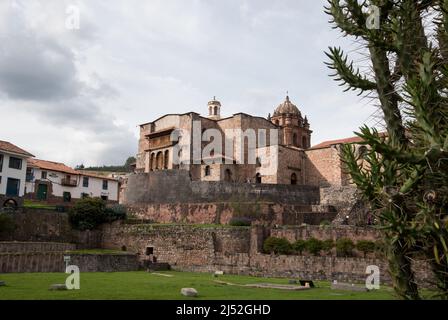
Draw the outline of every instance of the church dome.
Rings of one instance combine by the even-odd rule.
[[[296,105],[293,104],[290,100],[289,96],[286,96],[286,100],[281,104],[277,107],[274,113],[274,116],[277,116],[285,114],[290,114],[294,115],[301,116],[301,114],[299,110]]]

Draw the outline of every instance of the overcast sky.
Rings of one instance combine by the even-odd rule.
[[[328,75],[329,71],[324,64],[326,47],[339,44],[349,51],[356,48],[351,41],[342,39],[338,31],[332,29],[323,10],[324,0],[120,0],[0,0],[0,140],[6,140],[18,145],[42,159],[64,162],[72,166],[82,163],[86,165],[120,164],[137,151],[138,124],[149,122],[166,113],[184,113],[192,111],[207,115],[206,103],[215,95],[222,103],[222,116],[241,112],[267,117],[285,97],[288,90],[291,99],[308,118],[313,132],[312,143],[351,136],[355,130],[369,119],[376,108],[354,93],[345,93]],[[80,9],[80,30],[71,30],[66,27],[67,9],[72,4]]]

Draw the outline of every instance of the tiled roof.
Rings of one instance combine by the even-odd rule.
[[[330,147],[334,145],[347,144],[360,143],[364,140],[363,139],[357,136],[353,137],[347,138],[342,139],[325,141],[312,147],[311,149],[319,149],[326,148]],[[379,135],[383,137],[387,135],[387,133],[385,132],[380,132]]]
[[[9,142],[0,140],[0,150],[2,151],[9,152],[22,155],[28,157],[33,157],[35,156],[28,152]]]
[[[30,159],[28,162],[28,166],[33,167],[35,167],[46,170],[59,172],[76,175],[79,175],[80,173],[62,163],[36,159]]]
[[[77,174],[79,174],[83,176],[95,178],[106,180],[114,181],[118,182],[118,179],[113,178],[105,176],[91,172],[83,170],[76,170]]]

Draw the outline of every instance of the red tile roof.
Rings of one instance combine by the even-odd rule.
[[[46,170],[59,172],[76,175],[80,175],[79,174],[78,172],[62,163],[36,159],[30,159],[28,162],[28,166],[33,167],[35,167]]]
[[[347,138],[342,139],[325,141],[312,147],[311,149],[319,149],[326,148],[330,147],[334,145],[347,144],[360,143],[364,140],[363,139],[357,136],[353,137]],[[380,132],[379,135],[383,137],[387,135],[387,133],[385,132]]]
[[[35,156],[28,152],[9,142],[0,140],[0,150],[3,151],[18,154],[28,157],[33,157]]]

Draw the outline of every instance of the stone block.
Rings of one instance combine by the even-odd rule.
[[[183,296],[190,297],[197,297],[198,295],[198,291],[196,289],[192,288],[183,288],[181,289],[181,293]]]
[[[61,291],[68,290],[65,284],[54,284],[50,286],[49,290],[54,291]]]
[[[366,292],[368,291],[367,288],[354,285],[354,284],[345,283],[341,283],[333,282],[331,285],[331,289],[334,290],[339,290],[357,292]]]

